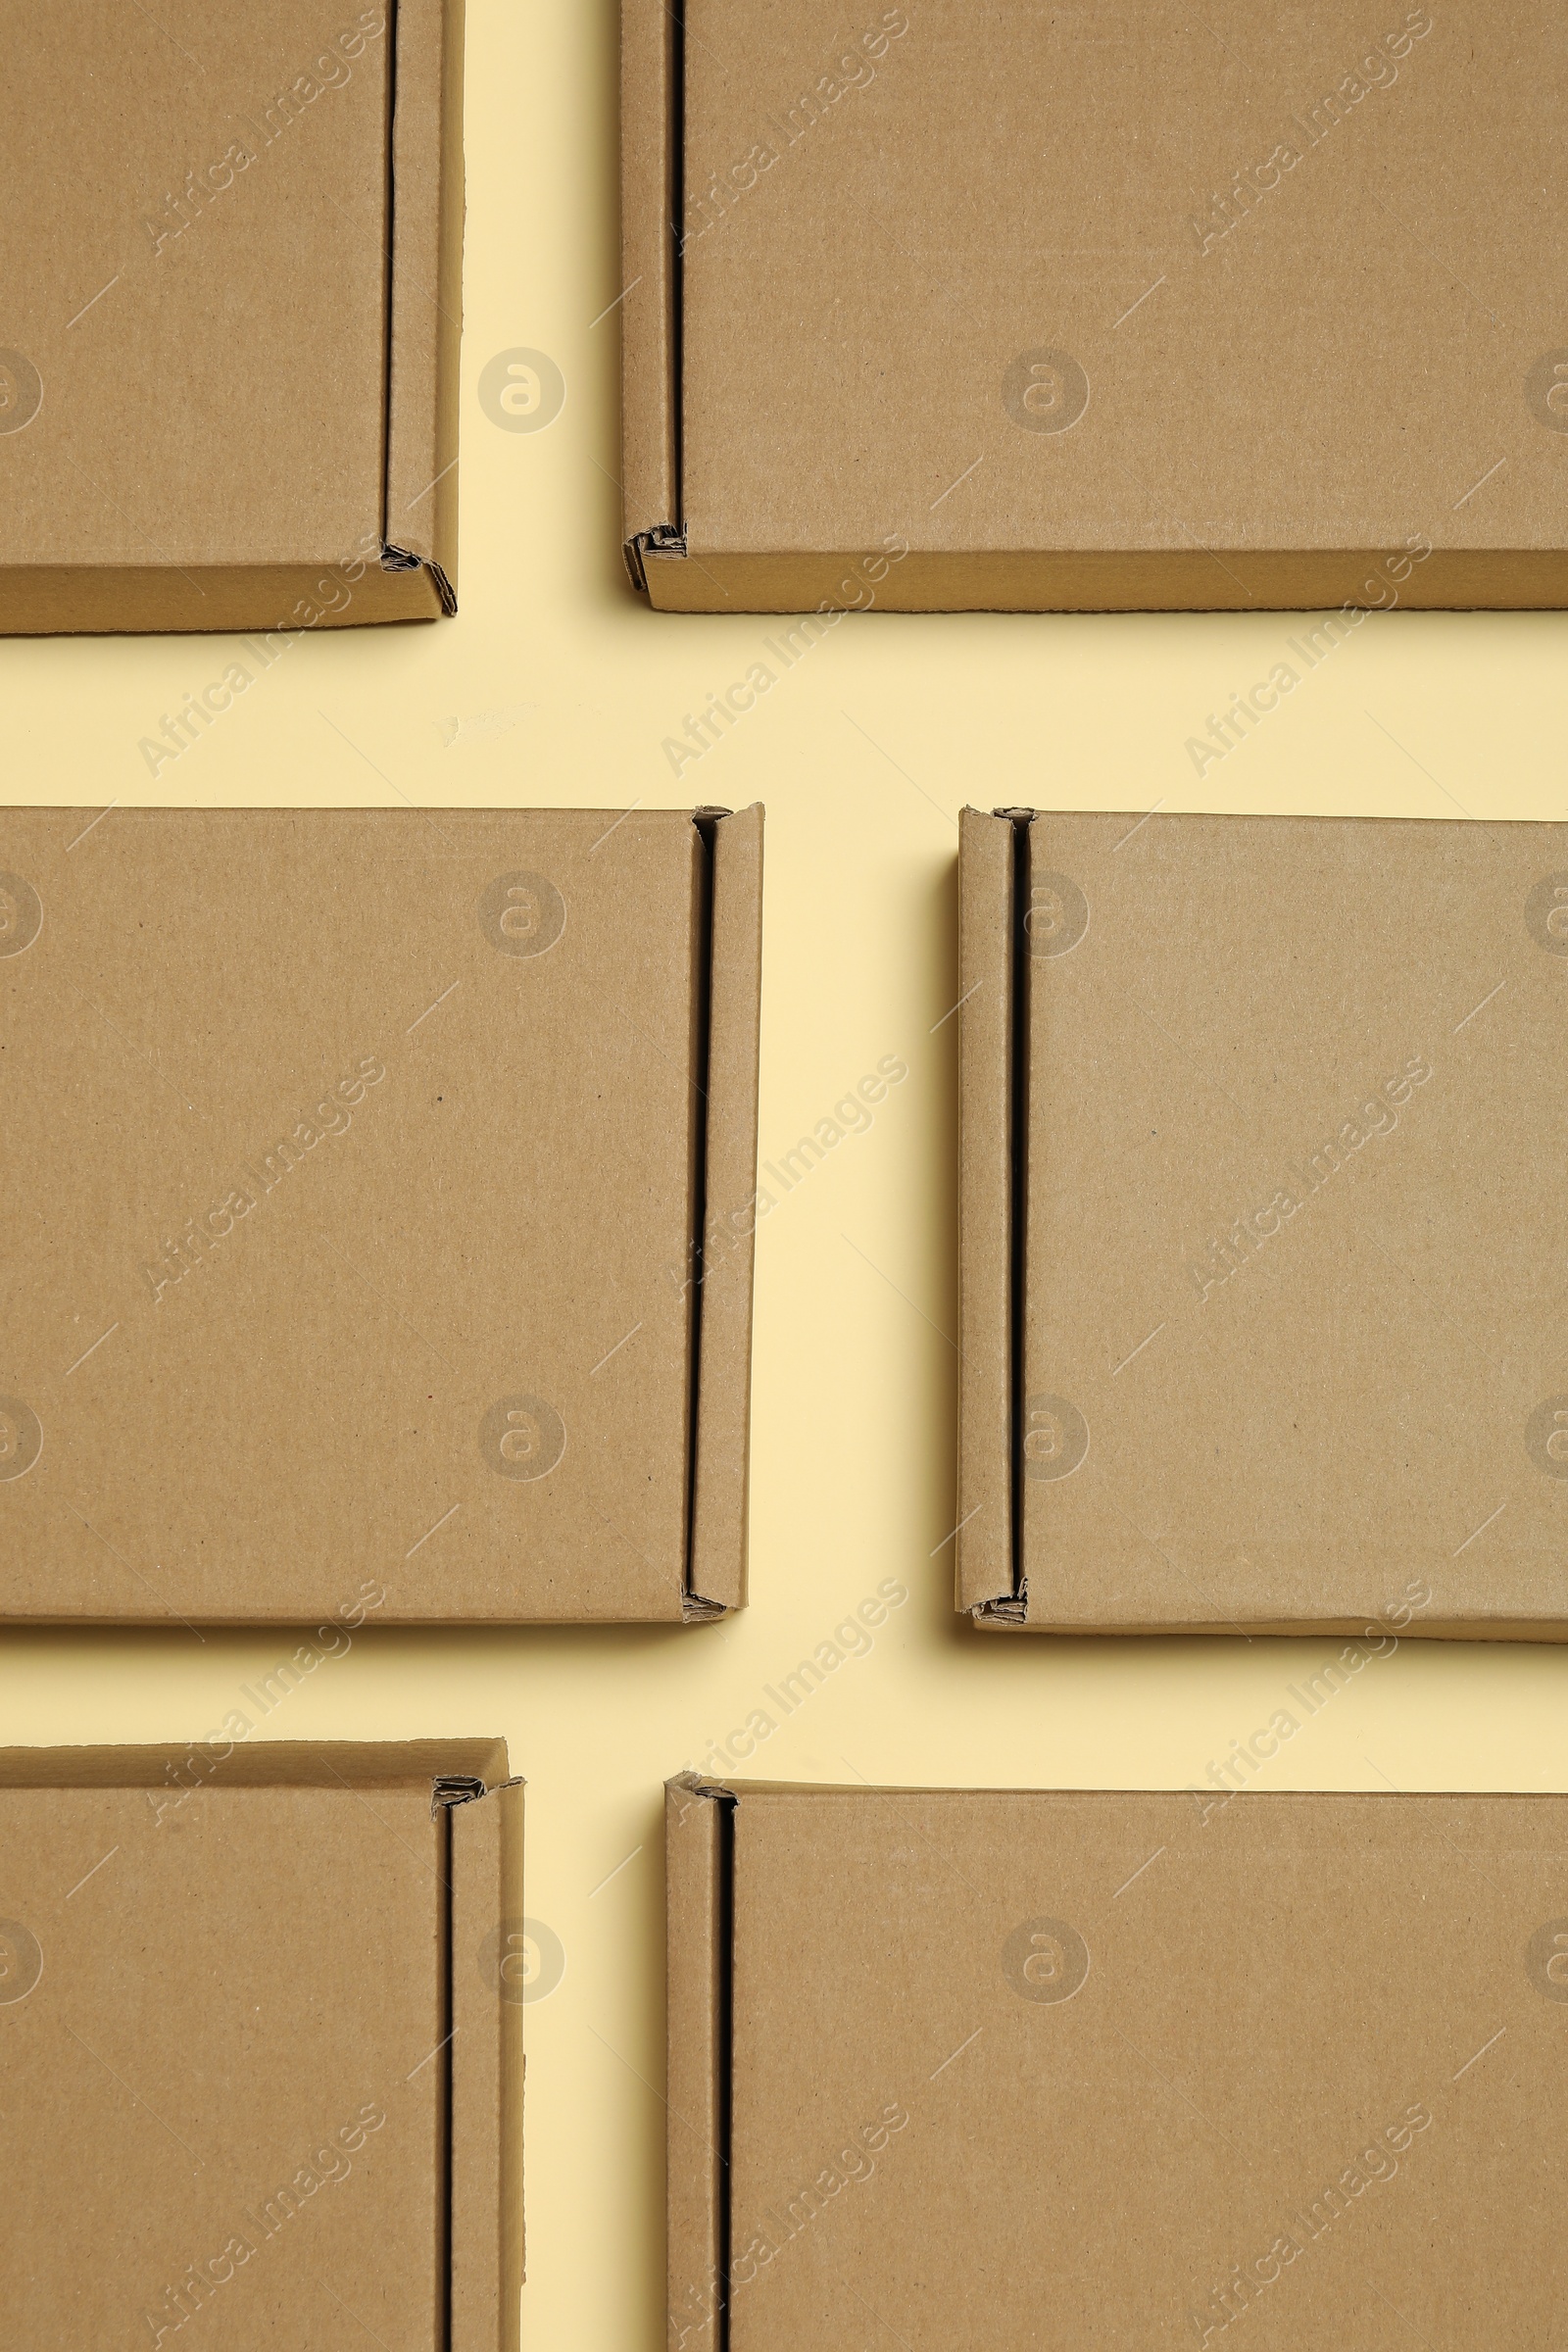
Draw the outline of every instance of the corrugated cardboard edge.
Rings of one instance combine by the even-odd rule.
[[[1221,550],[911,551],[891,569],[874,598],[879,611],[1145,612],[1376,610],[1388,591],[1367,573],[1380,560],[1379,550]],[[683,533],[672,544],[655,544],[646,553],[646,583],[653,608],[665,612],[803,614],[857,602],[853,579],[867,550],[739,552],[698,547],[688,561]],[[1400,600],[1403,610],[1558,610],[1568,607],[1568,551],[1548,548],[1484,549],[1437,548],[1412,575]]]
[[[455,613],[458,523],[458,418],[464,214],[463,113],[464,0],[396,0],[391,172],[391,232],[388,339],[388,406],[383,566],[393,572],[417,563],[426,570],[444,612]]]
[[[272,642],[272,654],[312,630],[436,618],[443,609],[432,574],[424,568],[383,570],[371,557],[368,566],[357,555],[314,564],[180,567],[95,565],[0,567],[0,635],[247,632]]]
[[[377,1742],[255,1740],[241,1742],[70,1746],[16,1746],[0,1749],[0,1788],[38,1788],[164,1787],[172,1763],[190,1781],[192,1758],[212,1758],[201,1770],[207,1782],[249,1787],[359,1788],[467,1778],[488,1788],[507,1779],[508,1752],[503,1740],[479,1738]]]
[[[482,1799],[458,1804],[451,1811],[451,2157],[450,2352],[518,2352],[523,2266],[522,2192],[522,2005],[515,1997],[504,1997],[481,1971],[481,1957],[498,1923],[520,1925],[523,1909],[523,1785],[514,1780],[489,1788]]]
[[[680,215],[681,78],[683,31],[678,10],[662,0],[622,0],[620,76],[622,432],[623,541],[626,564],[635,587],[647,589],[644,556],[650,547],[679,545],[679,309],[677,221]]]
[[[959,819],[960,958],[959,1387],[956,1599],[957,1609],[1001,1624],[1021,1617],[1014,1537],[1014,1235],[1016,830],[1012,817],[965,808]]]
[[[747,1587],[749,1453],[760,1066],[763,808],[756,804],[735,814],[714,811],[709,830],[711,861],[705,1168],[702,1189],[697,1331],[696,1424],[687,1614],[702,1617],[745,1605]]]
[[[666,2303],[670,2352],[722,2352],[726,2337],[719,2288],[726,2265],[725,2217],[727,2208],[729,1922],[727,1853],[729,1827],[723,1789],[685,1773],[665,1784],[666,1946]]]

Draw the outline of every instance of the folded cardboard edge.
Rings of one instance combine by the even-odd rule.
[[[0,566],[0,635],[249,632],[269,642],[270,660],[305,630],[438,618],[444,609],[434,573],[423,566],[385,569],[371,554],[314,564],[172,567],[97,565]]]
[[[685,1614],[700,1618],[745,1605],[747,1585],[749,1452],[760,1023],[763,808],[756,804],[737,813],[699,809],[695,817],[709,845],[710,867],[705,1141],[698,1211],[694,1334],[696,1399],[690,1553]]]
[[[626,565],[634,586],[646,591],[645,554],[652,548],[679,545],[679,190],[683,12],[662,0],[622,0],[620,73],[622,444],[622,534]]]
[[[170,1765],[188,1773],[194,1758],[211,1760],[210,1777],[234,1786],[338,1788],[467,1779],[489,1788],[508,1779],[507,1748],[503,1739],[474,1738],[398,1741],[203,1741],[157,1744],[68,1746],[12,1746],[0,1749],[0,1788],[53,1788],[165,1786]]]
[[[728,2158],[729,1813],[725,1790],[687,1772],[665,1784],[666,1946],[666,2303],[669,2352],[722,2352],[728,2333],[721,2287],[727,2263],[724,2230]]]
[[[523,2270],[522,2194],[522,2009],[516,1986],[490,1965],[498,1940],[523,1933],[523,1785],[515,1780],[489,1787],[478,1801],[458,1801],[449,1812],[451,1850],[450,2289],[448,2352],[518,2352]]]
[[[1017,1094],[1019,1023],[1015,1020],[1018,824],[1012,815],[965,808],[959,820],[960,950],[959,1385],[955,1604],[962,1612],[1005,1622],[1023,1615],[1015,1537],[1015,1355],[1017,1250],[1016,1154],[1021,1131]]]
[[[975,1621],[983,1631],[1009,1631],[1048,1634],[1066,1639],[1206,1638],[1308,1638],[1386,1641],[1388,1629],[1382,1621],[1383,1603],[1374,1603],[1357,1617],[1198,1620],[1176,1616],[1161,1621],[1140,1616],[1115,1621],[1104,1617],[1068,1620],[1047,1614],[1005,1617],[976,1612]],[[1544,1620],[1506,1616],[1429,1618],[1422,1614],[1401,1627],[1398,1640],[1548,1643],[1568,1643],[1568,1620]]]
[[[1372,572],[1384,550],[911,551],[892,565],[875,590],[874,606],[882,612],[955,612],[1344,611],[1352,629],[1368,612],[1392,606],[1387,581]],[[673,612],[743,612],[806,614],[865,607],[863,568],[867,550],[745,552],[688,549],[679,532],[645,546],[637,560],[654,609]],[[1398,592],[1402,610],[1561,610],[1568,606],[1568,548],[1477,549],[1439,548],[1420,564]]]
[[[442,612],[456,612],[458,492],[458,424],[464,215],[463,98],[464,0],[396,0],[390,185],[391,219],[385,499],[382,528],[391,566],[404,557],[422,565]]]

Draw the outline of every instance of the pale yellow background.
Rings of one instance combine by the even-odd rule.
[[[955,986],[955,813],[963,802],[1150,808],[1542,817],[1568,816],[1566,623],[1552,617],[1375,617],[1199,785],[1184,742],[1285,654],[1292,618],[849,618],[677,785],[660,747],[712,691],[743,675],[773,624],[754,618],[657,619],[629,598],[618,569],[616,321],[590,322],[616,294],[613,7],[471,0],[468,40],[468,205],[461,618],[448,625],[341,634],[301,642],[153,786],[136,743],[228,659],[217,639],[21,642],[0,647],[3,798],[18,802],[450,806],[768,804],[761,1144],[776,1158],[885,1054],[906,1058],[910,1078],[760,1228],[750,1612],[720,1629],[651,1633],[367,1634],[275,1710],[267,1734],[292,1738],[503,1732],[528,1784],[528,1906],[565,1944],[565,1980],[528,2012],[527,2344],[636,2352],[662,2347],[662,1926],[659,1784],[732,1728],[884,1578],[905,1579],[912,1598],[760,1752],[771,1777],[905,1782],[1184,1787],[1288,1702],[1284,1689],[1339,1646],[1330,1642],[1065,1642],[979,1638],[950,1616],[954,1408],[956,1055]],[[1261,1786],[1568,1789],[1568,1651],[1411,1643],[1369,1668],[1286,1745]],[[0,1638],[0,1738],[34,1742],[200,1738],[285,1650],[279,1636],[21,1634]],[[485,361],[514,345],[543,348],[565,372],[566,408],[544,433],[507,434],[482,416],[473,390]],[[443,744],[443,720],[510,722]],[[114,857],[113,813],[81,854]]]

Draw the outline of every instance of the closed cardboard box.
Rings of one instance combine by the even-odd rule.
[[[7,295],[0,370],[0,631],[159,630],[277,631],[440,615],[456,609],[457,409],[463,212],[461,0],[345,0],[330,10],[293,0],[218,13],[196,0],[169,0],[154,13],[105,0],[79,0],[69,10],[16,10],[9,24],[3,181],[7,221]]]
[[[364,1623],[703,1619],[743,1602],[760,977],[761,809],[737,815],[668,811],[8,811],[0,823],[0,1057],[7,1100],[0,1205],[0,1617],[16,1620]]]
[[[0,1750],[0,2142],[7,2187],[0,2222],[8,2339],[18,2352],[58,2352],[66,2345],[202,2343],[222,2352],[268,2343],[323,2352],[357,2338],[395,2352],[514,2352],[521,2267],[521,2013],[530,1956],[521,1893],[522,1785],[509,1781],[504,1742],[476,1740],[368,1745],[247,1743],[238,1708],[213,1743],[193,1747]]]
[[[632,576],[660,609],[694,611],[1558,606],[1568,601],[1562,474],[1568,452],[1568,353],[1559,293],[1564,216],[1555,154],[1568,94],[1568,55],[1557,19],[1523,0],[1272,8],[1226,0],[1200,13],[1109,0],[1054,8],[919,0],[842,11],[833,0],[623,2],[624,534]]]
[[[1210,2352],[1239,2341],[1260,2352],[1553,2343],[1568,2317],[1557,2240],[1568,2169],[1559,2119],[1568,2067],[1568,1801],[1560,1797],[1049,1792],[836,1789],[682,1782],[669,1788],[669,2343],[673,2352],[868,2352],[868,2347],[1094,2346],[1107,2352]]]
[[[982,1625],[1078,1633],[1331,1631],[1559,1639],[1568,1633],[1568,1367],[1555,1276],[1568,1202],[1568,827],[1552,824],[968,811],[961,824],[962,965],[961,1346],[957,1600]]]

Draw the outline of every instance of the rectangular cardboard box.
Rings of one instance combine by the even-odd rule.
[[[625,545],[633,579],[661,610],[699,611],[1546,606],[1568,603],[1562,474],[1568,452],[1568,350],[1557,289],[1564,220],[1553,163],[1568,96],[1568,58],[1551,16],[1521,0],[1271,9],[1224,0],[1195,16],[1167,5],[976,10],[973,0],[872,0],[846,14],[833,0],[621,2]]]
[[[6,811],[0,815],[0,1058],[7,1097],[0,1208],[0,1614],[11,1621],[468,1622],[699,1619],[744,1602],[763,814],[748,811]]]
[[[1568,2172],[1559,2118],[1568,2075],[1568,1799],[1558,1796],[829,1789],[684,1781],[669,1788],[668,2344],[673,2352],[870,2352],[869,2347],[1095,2346],[1098,2352],[1214,2352],[1229,2339],[1264,2352],[1555,2343],[1568,2312],[1556,2241]]]
[[[8,2341],[20,2352],[59,2352],[62,2346],[202,2343],[212,2352],[243,2352],[262,2343],[326,2352],[358,2339],[397,2352],[515,2352],[521,2269],[521,2007],[529,1958],[522,1918],[522,1784],[509,1780],[504,1742],[474,1739],[377,1745],[246,1743],[234,1714],[209,1746],[0,1750],[0,2027],[6,2087],[0,2124],[6,2192],[0,2222]]]
[[[462,0],[272,1],[219,13],[195,0],[167,0],[154,14],[111,0],[80,0],[70,10],[18,11],[7,37],[13,90],[5,108],[7,299],[0,366],[0,631],[280,630],[435,616],[456,610],[458,345],[462,291]]]
[[[961,1341],[957,1603],[983,1625],[1079,1633],[1309,1631],[1562,1640],[1568,1633],[1568,1362],[1556,1275],[1568,1203],[1568,826],[1552,824],[967,810],[962,817]]]

